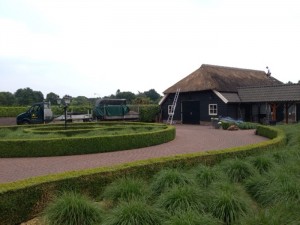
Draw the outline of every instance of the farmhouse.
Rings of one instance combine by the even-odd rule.
[[[200,68],[176,83],[164,91],[164,96],[160,103],[162,114],[162,119],[167,120],[172,110],[173,101],[177,90],[180,90],[177,101],[176,107],[174,113],[173,120],[185,124],[197,124],[207,121],[211,121],[211,118],[220,117],[230,117],[247,121],[266,123],[278,121],[300,121],[300,84],[284,84],[272,76],[270,72],[255,70],[227,67],[203,64]]]

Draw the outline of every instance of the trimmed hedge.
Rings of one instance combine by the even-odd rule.
[[[155,159],[151,159],[110,167],[92,169],[38,177],[12,183],[0,184],[0,218],[1,224],[11,225],[23,222],[32,218],[39,214],[44,208],[54,195],[66,190],[76,190],[82,193],[88,194],[94,198],[98,197],[107,185],[116,179],[129,174],[138,177],[149,178],[155,173],[164,168],[175,168],[190,167],[201,163],[211,165],[215,164],[226,158],[237,157],[243,157],[261,153],[286,144],[286,137],[284,131],[271,127],[258,126],[257,132],[260,136],[262,134],[272,136],[273,139],[263,142],[246,146],[238,147],[215,151],[201,152],[190,154],[185,154]]]
[[[73,155],[97,153],[110,152],[115,151],[132,149],[150,146],[165,143],[174,139],[175,137],[175,127],[171,126],[156,124],[151,124],[154,126],[162,126],[163,128],[158,131],[153,131],[138,133],[119,135],[102,136],[82,137],[71,137],[35,139],[24,139],[8,140],[4,139],[0,140],[0,157],[35,157],[54,156]],[[149,126],[149,124],[137,123],[122,123],[122,125],[129,124],[135,126]],[[112,124],[113,125],[119,123],[103,123],[106,125]],[[18,126],[10,127],[8,128],[12,129]],[[86,124],[82,124],[83,128]]]
[[[25,112],[28,108],[29,107],[0,107],[0,117],[15,117],[21,113]]]

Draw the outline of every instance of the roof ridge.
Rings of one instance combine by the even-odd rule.
[[[266,72],[262,70],[258,70],[245,68],[234,67],[224,66],[209,64],[203,64],[199,67],[201,68],[202,67],[207,67],[205,66],[210,67],[214,67],[226,69],[232,69],[236,70],[251,71],[262,72],[266,73]]]

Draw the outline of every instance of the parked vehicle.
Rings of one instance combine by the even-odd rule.
[[[18,125],[23,124],[35,124],[48,123],[52,121],[53,119],[53,113],[50,107],[51,107],[50,102],[39,102],[41,103],[36,103],[31,106],[26,112],[20,114],[16,117],[17,123]]]
[[[135,111],[130,109],[126,104],[126,99],[98,99],[96,103],[93,113],[94,118],[98,119],[99,120],[135,120],[139,119],[139,114],[138,109]]]
[[[86,122],[94,120],[92,119],[101,120],[137,120],[139,117],[139,113],[135,111],[130,110],[126,103],[126,99],[101,99],[97,101],[92,113],[87,112],[87,114],[66,113],[66,120],[70,122],[75,121],[81,121]],[[19,114],[16,118],[18,125],[25,124],[41,124],[45,123],[61,121],[65,121],[65,115],[61,115],[55,117],[52,111],[50,102],[40,102],[32,105],[26,112]]]

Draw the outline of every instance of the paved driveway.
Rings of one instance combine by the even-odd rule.
[[[145,159],[179,154],[196,152],[221,149],[238,146],[246,145],[261,142],[267,140],[266,138],[255,135],[253,130],[246,130],[232,131],[218,130],[214,129],[210,126],[188,125],[176,125],[176,137],[173,141],[163,144],[155,146],[131,150],[106,153],[90,154],[84,155],[49,157],[25,158],[0,158],[0,183],[12,182],[32,177],[58,173],[66,171],[70,171],[114,165]]]

